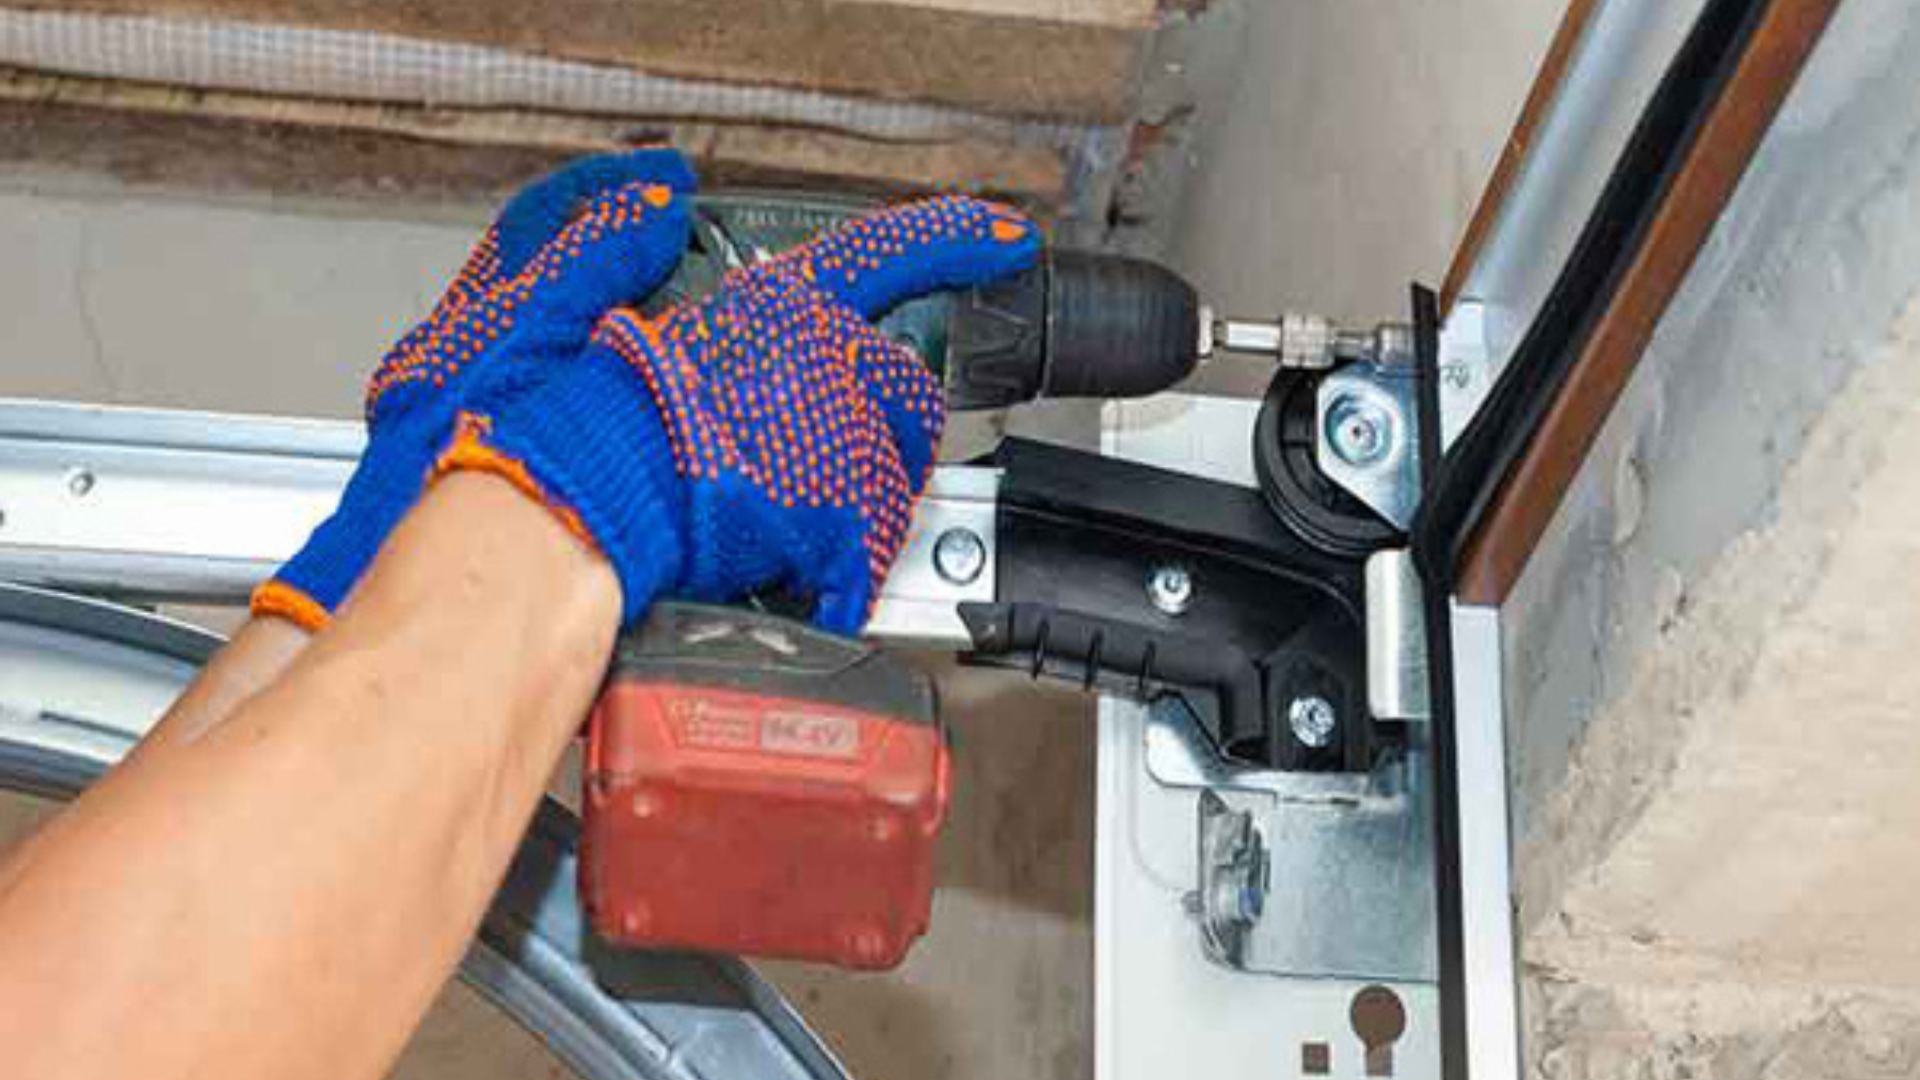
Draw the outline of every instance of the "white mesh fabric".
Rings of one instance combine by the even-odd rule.
[[[227,21],[0,9],[0,65],[73,75],[202,88],[328,99],[471,107],[509,107],[535,110],[815,126],[886,139],[915,140],[971,136],[999,141],[1056,146],[1070,146],[1083,129],[1005,119],[939,106],[887,102],[786,89],[653,76],[623,68],[564,61],[498,49],[373,33]]]

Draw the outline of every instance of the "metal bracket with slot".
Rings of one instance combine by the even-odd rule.
[[[1203,947],[1208,957],[1231,968],[1244,968],[1247,937],[1252,927],[1260,920],[1271,883],[1266,845],[1251,813],[1231,811],[1217,793],[1210,790],[1201,793],[1198,818],[1199,887],[1185,898],[1185,906],[1200,924]]]

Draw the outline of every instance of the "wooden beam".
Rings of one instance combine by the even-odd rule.
[[[409,0],[405,3],[326,0],[42,0],[35,8],[128,15],[206,18],[374,33],[491,46],[533,54],[624,66],[655,74],[949,104],[1002,114],[1105,124],[1123,121],[1133,103],[1136,75],[1157,20],[1156,0],[699,0]]]
[[[665,139],[687,150],[711,185],[769,184],[881,195],[956,188],[997,195],[1043,210],[1057,208],[1066,195],[1066,165],[1054,150],[963,139],[936,143],[894,143],[814,130],[752,125],[728,125],[508,110],[450,109],[290,98],[223,91],[204,91],[0,69],[0,143],[0,161],[78,167],[175,185],[211,189],[255,188],[323,194],[434,194],[459,190],[489,199],[573,154],[610,150]]]

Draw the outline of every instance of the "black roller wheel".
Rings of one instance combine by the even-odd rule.
[[[1254,456],[1261,491],[1274,512],[1292,532],[1319,549],[1338,556],[1359,557],[1394,544],[1403,534],[1322,472],[1315,461],[1317,374],[1281,369],[1270,384],[1256,422]]]

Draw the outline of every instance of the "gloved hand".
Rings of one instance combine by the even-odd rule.
[[[493,366],[572,360],[589,341],[595,325],[611,307],[643,298],[667,278],[685,250],[690,226],[688,202],[696,181],[684,158],[672,150],[645,150],[582,160],[523,190],[511,200],[429,316],[395,343],[367,385],[365,405],[369,442],[334,514],[318,527],[301,550],[252,596],[252,612],[280,616],[314,631],[324,624],[375,556],[388,534],[420,496],[436,457],[448,442],[461,394],[472,376]]]
[[[649,319],[622,309],[604,319],[591,344],[572,363],[495,365],[478,373],[465,398],[458,434],[439,469],[484,469],[503,476],[553,509],[566,524],[607,556],[622,582],[625,622],[637,621],[658,596],[723,602],[775,583],[816,599],[815,621],[828,630],[856,633],[906,535],[914,499],[930,474],[943,414],[940,382],[910,351],[878,332],[868,320],[917,293],[983,283],[1032,265],[1041,244],[1035,227],[1010,209],[962,197],[942,197],[879,213],[775,259],[730,274],[715,295]]]

